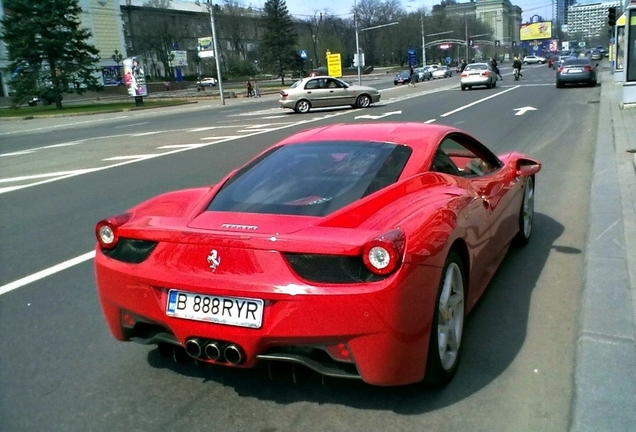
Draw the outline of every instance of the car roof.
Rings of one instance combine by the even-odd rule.
[[[284,139],[275,145],[292,145],[323,141],[351,141],[401,144],[410,147],[413,151],[412,157],[414,161],[422,162],[431,158],[442,138],[451,133],[458,133],[471,137],[466,132],[451,126],[409,122],[379,122],[375,123],[355,124],[336,124],[313,128],[298,133]]]

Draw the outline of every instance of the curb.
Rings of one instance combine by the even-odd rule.
[[[625,244],[624,217],[615,146],[616,135],[610,105],[616,102],[608,75],[603,73],[596,145],[594,157],[589,209],[589,227],[585,253],[584,283],[581,298],[581,313],[577,343],[572,400],[570,432],[625,431],[633,430],[636,420],[634,389],[636,385],[634,362],[636,347],[634,343],[634,321],[627,252],[624,247],[617,247]],[[633,163],[636,170],[636,156]]]

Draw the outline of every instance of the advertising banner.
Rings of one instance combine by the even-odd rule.
[[[104,86],[115,86],[123,84],[122,75],[122,66],[107,66],[102,68],[102,77]]]
[[[632,8],[630,7],[627,12],[628,16],[627,28],[627,39],[625,45],[626,81],[631,83],[636,82],[636,8]]]
[[[130,58],[127,58],[123,60],[124,83],[127,88],[129,96],[134,97],[142,97],[148,95],[144,69],[140,62],[134,57]]]
[[[172,55],[172,59],[170,62],[170,66],[173,67],[177,67],[186,66],[188,65],[187,58],[187,51],[179,50],[172,50],[174,51],[170,51],[171,57]]]
[[[342,72],[341,55],[339,54],[328,54],[327,57],[328,75],[334,77],[342,77]]]
[[[523,41],[539,39],[548,39],[552,38],[552,22],[538,22],[536,23],[524,24],[520,25],[520,40]]]

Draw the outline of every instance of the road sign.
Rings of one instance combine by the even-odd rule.
[[[415,66],[417,63],[417,53],[415,49],[410,49],[407,51],[408,63],[411,66]]]
[[[308,54],[306,50],[300,50],[299,53],[301,59],[306,59],[308,56]]]

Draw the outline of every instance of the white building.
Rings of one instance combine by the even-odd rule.
[[[608,11],[610,7],[617,7],[617,17],[620,16],[619,11],[622,9],[620,0],[611,2],[573,5],[568,7],[568,13],[567,30],[569,38],[574,38],[580,40],[590,40],[594,41],[599,39],[603,33],[607,31],[608,27],[607,25]]]

